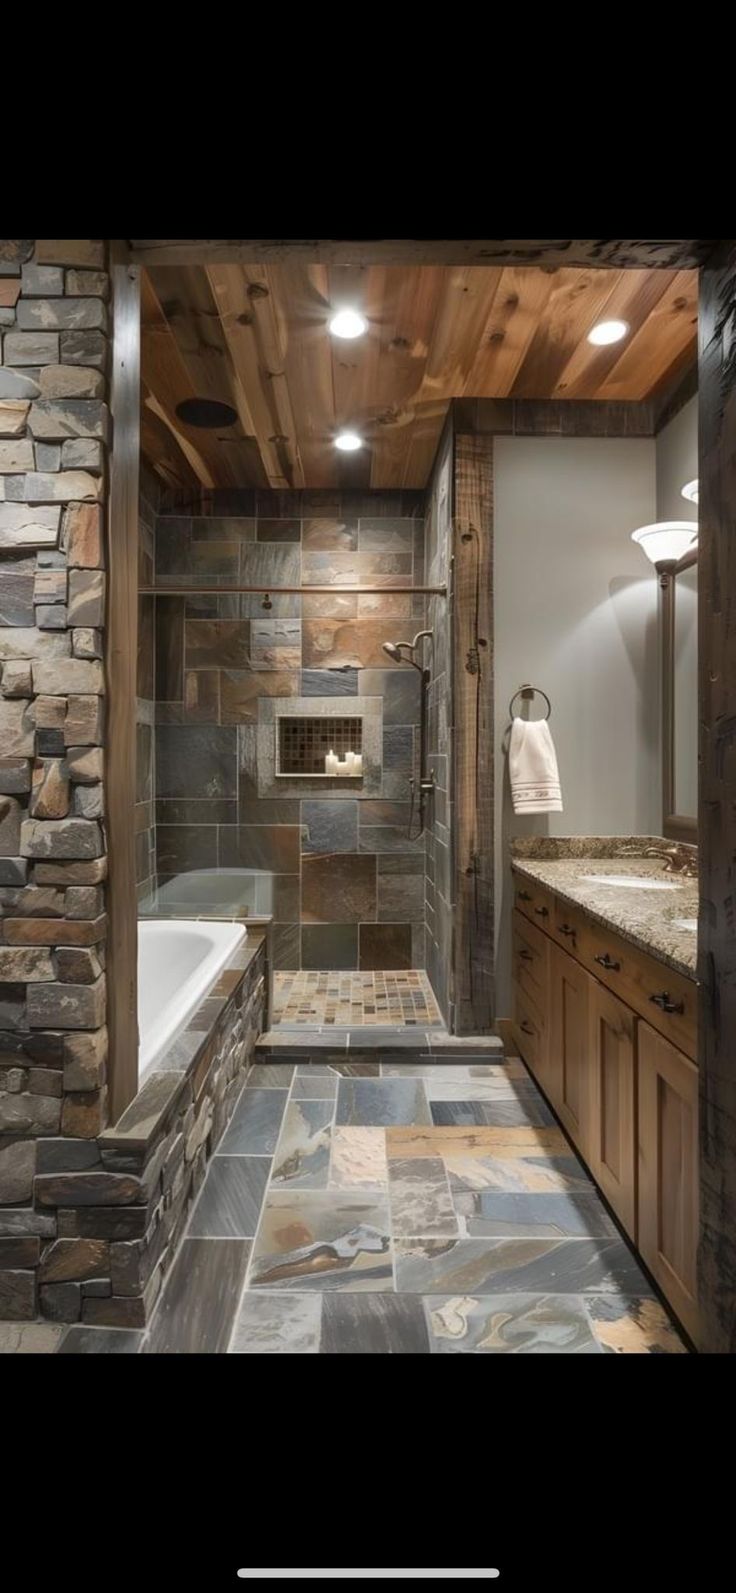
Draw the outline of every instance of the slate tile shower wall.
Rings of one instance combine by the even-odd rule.
[[[280,969],[394,969],[424,966],[424,837],[409,836],[409,776],[417,770],[421,680],[415,668],[393,665],[381,649],[384,641],[408,639],[424,625],[425,604],[409,590],[424,583],[423,495],[419,493],[220,492],[198,503],[168,497],[156,518],[155,573],[159,586],[199,585],[208,589],[201,595],[155,597],[155,808],[157,876],[160,884],[182,871],[220,867],[262,868],[275,874],[275,966]],[[263,699],[316,699],[333,698],[335,714],[349,712],[350,700],[377,696],[383,701],[378,791],[303,788],[293,780],[284,780],[284,794],[259,795],[257,735]],[[271,587],[272,608],[264,610],[262,596],[217,592],[227,582]],[[339,590],[353,584],[397,586],[407,591],[358,595]],[[328,594],[278,594],[279,586],[329,586]]]
[[[139,902],[148,899],[155,885],[154,742],[155,726],[155,698],[154,685],[155,663],[155,598],[141,594],[138,601],[137,711],[136,718],[136,797],[135,820],[136,844],[136,874]],[[160,495],[158,480],[142,459],[140,469],[139,518],[139,587],[150,587],[153,583],[155,523]]]
[[[59,1214],[39,1203],[40,1154],[62,1171],[87,1165],[91,1142],[106,1125],[105,844],[103,805],[104,682],[102,656],[105,595],[103,507],[109,426],[107,402],[109,284],[102,241],[1,240],[0,253],[0,1318],[27,1319],[56,1311],[53,1287],[45,1281],[46,1252],[57,1244]],[[65,1254],[65,1278],[90,1277],[72,1243]]]

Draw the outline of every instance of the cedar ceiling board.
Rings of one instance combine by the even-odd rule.
[[[142,385],[156,397],[169,427],[176,437],[186,437],[205,467],[196,473],[204,485],[226,478],[226,484],[234,484],[229,473],[228,462],[221,445],[211,432],[185,425],[176,414],[176,406],[184,400],[196,396],[196,392],[158,298],[149,273],[143,271],[141,285],[141,367]]]
[[[555,274],[522,268],[508,268],[502,271],[489,318],[466,385],[465,394],[470,397],[490,396],[505,397],[510,393],[517,374],[522,365],[552,290]]]
[[[303,487],[305,479],[285,364],[285,355],[289,337],[286,307],[280,307],[271,285],[266,267],[242,267],[251,306],[252,329],[257,357],[260,380],[265,402],[273,417],[273,433],[270,439],[289,487]]]
[[[408,449],[404,465],[401,485],[406,488],[423,488],[427,485],[439,444],[449,405],[447,401],[434,401],[417,406],[416,417],[408,439]]]
[[[622,319],[629,325],[631,335],[635,335],[668,289],[675,274],[670,271],[619,271],[609,296],[601,310],[599,319]],[[580,343],[561,373],[552,396],[574,399],[594,398],[622,354],[618,344],[599,347],[589,344],[586,336]]]
[[[242,400],[221,320],[206,270],[194,267],[165,267],[154,271],[153,282],[164,314],[169,323],[184,366],[193,384],[196,395],[226,403],[237,409],[239,420],[218,445],[226,462],[227,478],[222,480],[223,485],[268,485],[266,470],[257,465],[258,479],[253,479],[254,449],[248,437],[247,412],[244,426],[241,411]]]
[[[257,438],[264,474],[269,486],[276,488],[288,487],[289,482],[273,438],[278,429],[278,419],[272,402],[273,397],[268,380],[262,369],[256,333],[253,300],[248,290],[249,283],[243,266],[216,265],[207,269],[209,284],[218,313],[234,374],[234,382],[240,418],[244,429]]]
[[[422,400],[445,399],[463,395],[492,307],[501,276],[500,272],[483,268],[471,268],[464,270],[452,269],[445,272],[444,288],[437,318],[434,325],[420,397]]]
[[[292,261],[268,268],[268,281],[276,302],[277,312],[287,323],[285,370],[296,422],[299,451],[308,485],[317,489],[336,485],[337,473],[333,441],[336,425],[331,346],[324,331],[329,309],[329,286],[327,269],[323,266]]]
[[[549,297],[512,388],[512,396],[520,398],[550,397],[565,366],[592,326],[601,316],[601,312],[615,284],[616,273],[603,270],[593,272],[561,270],[554,276]]]
[[[674,276],[667,290],[635,337],[623,349],[618,361],[599,390],[597,397],[604,399],[624,398],[634,400],[645,398],[666,378],[683,353],[691,346],[694,359],[696,353],[698,289],[696,273],[682,271]]]
[[[203,486],[203,482],[180,447],[176,436],[161,418],[150,410],[144,401],[141,406],[140,422],[142,451],[152,468],[171,486]]]

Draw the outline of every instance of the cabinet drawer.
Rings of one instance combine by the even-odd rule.
[[[698,1069],[679,1051],[645,1023],[638,1025],[638,1240],[641,1254],[689,1334],[698,1342],[697,1270],[696,1266],[698,1227]]]
[[[548,930],[552,922],[554,899],[553,895],[535,882],[514,872],[514,904],[516,909],[538,928]]]
[[[547,1022],[546,1017],[523,989],[517,983],[514,988],[514,1015],[512,1030],[514,1041],[524,1060],[543,1085],[548,1045]]]
[[[593,974],[654,1028],[691,1058],[697,1057],[697,985],[613,933],[591,923],[582,948],[582,959]]]
[[[544,1012],[548,999],[549,940],[519,913],[515,912],[513,916],[513,980]]]
[[[590,926],[590,922],[580,910],[566,904],[555,896],[553,903],[551,920],[544,923],[547,931],[558,945],[570,955],[581,961],[585,960],[585,954]]]

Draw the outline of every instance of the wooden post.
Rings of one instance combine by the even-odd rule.
[[[458,1034],[487,1034],[494,1020],[494,855],[493,634],[493,435],[459,435],[455,439],[455,512],[453,529],[454,581],[454,785],[455,851],[455,931],[454,976],[455,1029]]]
[[[700,1183],[701,1227],[699,1259],[700,1349],[713,1353],[736,1352],[736,530],[736,243],[730,240],[701,274],[699,321],[699,698],[700,735],[699,838],[700,889],[699,949]]]
[[[107,971],[110,1095],[111,1122],[115,1122],[137,1092],[137,903],[135,841],[138,572],[139,418],[140,398],[140,267],[113,258],[112,275],[114,328],[111,397],[113,432],[108,519],[108,609],[106,633],[107,713],[106,742],[106,820],[109,869]]]

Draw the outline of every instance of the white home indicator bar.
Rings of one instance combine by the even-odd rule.
[[[497,1568],[477,1569],[303,1569],[243,1569],[238,1570],[238,1577],[245,1579],[270,1578],[274,1579],[315,1578],[422,1578],[445,1579],[472,1578],[477,1579],[500,1577],[500,1572]]]

